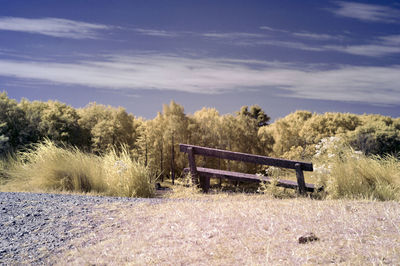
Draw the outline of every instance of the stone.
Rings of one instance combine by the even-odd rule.
[[[299,244],[303,244],[315,241],[318,241],[319,239],[314,233],[310,232],[311,233],[308,233],[300,237],[299,238],[298,240]]]

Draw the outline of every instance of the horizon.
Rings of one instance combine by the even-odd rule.
[[[42,0],[37,2],[1,0],[2,6],[0,13],[0,90],[7,92],[8,96],[19,101],[23,98],[33,101],[57,100],[77,108],[82,108],[91,102],[125,108],[130,114],[147,119],[153,119],[162,108],[172,100],[184,107],[188,115],[204,107],[215,108],[222,114],[234,113],[244,106],[259,105],[273,121],[298,110],[305,110],[318,113],[333,112],[361,114],[378,114],[399,118],[400,105],[400,3],[393,1],[282,1],[194,1],[184,2],[172,0],[167,3],[161,1],[131,2],[98,0],[94,6],[90,1],[58,1]]]

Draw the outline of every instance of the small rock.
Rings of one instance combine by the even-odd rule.
[[[304,244],[309,242],[318,241],[319,239],[315,234],[311,232],[312,233],[308,233],[300,237],[299,236],[298,242],[299,240],[299,244]]]

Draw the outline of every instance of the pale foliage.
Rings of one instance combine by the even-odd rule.
[[[127,113],[125,109],[121,107],[117,108],[91,103],[87,107],[78,110],[80,117],[79,122],[80,126],[88,132],[90,136],[88,136],[92,150],[98,153],[106,152],[119,147],[122,145],[128,145],[128,147],[132,149],[137,138],[135,118],[131,115]]]

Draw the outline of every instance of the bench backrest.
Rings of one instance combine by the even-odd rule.
[[[313,167],[312,163],[308,163],[299,161],[290,160],[274,158],[263,156],[230,151],[210,148],[192,145],[184,144],[179,144],[181,153],[182,152],[188,153],[190,147],[194,154],[231,160],[260,164],[285,168],[292,169],[298,169],[299,164],[302,171],[313,171]]]

